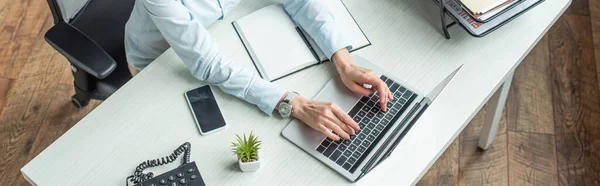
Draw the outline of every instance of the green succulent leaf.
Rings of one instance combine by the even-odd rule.
[[[251,132],[249,136],[247,138],[245,134],[242,137],[236,134],[236,139],[237,143],[232,141],[231,145],[232,151],[242,162],[257,161],[258,159],[258,150],[260,149],[261,141]]]

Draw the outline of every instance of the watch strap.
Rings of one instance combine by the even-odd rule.
[[[295,97],[299,95],[297,92],[293,91],[288,91],[288,93],[286,97],[284,98],[283,102],[285,102],[289,104],[291,104],[291,102]]]

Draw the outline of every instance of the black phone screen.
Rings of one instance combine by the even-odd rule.
[[[226,124],[217,103],[211,90],[210,86],[206,85],[196,89],[186,92],[186,96],[187,98],[201,133],[206,133],[225,126]]]

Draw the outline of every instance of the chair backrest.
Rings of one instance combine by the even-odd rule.
[[[70,22],[87,4],[90,0],[47,0],[49,6],[53,15],[55,24],[61,22]]]
[[[118,62],[125,61],[124,40],[124,32],[125,24],[129,18],[131,12],[134,6],[135,0],[47,0],[54,18],[55,23],[65,22],[77,29],[103,48],[109,54]]]

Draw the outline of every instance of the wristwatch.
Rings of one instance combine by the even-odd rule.
[[[292,107],[291,103],[294,98],[295,97],[299,95],[297,92],[289,91],[288,91],[287,95],[282,102],[279,103],[278,107],[278,111],[280,114],[282,118],[288,118],[291,116],[293,108]]]

